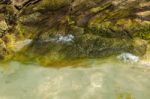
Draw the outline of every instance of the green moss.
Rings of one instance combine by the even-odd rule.
[[[45,9],[49,10],[47,9],[52,10],[56,10],[60,8],[69,4],[70,2],[70,0],[43,0],[33,9],[36,10]]]
[[[101,5],[98,6],[90,9],[91,12],[96,13],[106,8],[112,4],[108,2],[108,3]]]
[[[11,34],[6,34],[3,38],[3,39],[5,42],[6,46],[8,50],[14,50],[15,48],[15,43],[16,39],[15,35]]]
[[[17,24],[16,29],[17,35],[23,39],[26,38],[33,38],[36,33],[38,33],[39,29],[36,27],[26,26],[21,23],[17,22],[19,23]]]

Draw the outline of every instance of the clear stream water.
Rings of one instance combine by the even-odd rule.
[[[88,65],[87,69],[83,66],[74,68],[70,67],[58,68],[48,68],[40,66],[36,64],[23,64],[19,62],[13,61],[6,64],[0,64],[0,99],[150,99],[150,64],[149,66],[150,59],[149,55],[150,51],[148,51],[145,59],[140,62],[136,63],[126,63],[119,61],[116,57],[112,57],[105,59],[85,59],[82,63],[82,65]]]

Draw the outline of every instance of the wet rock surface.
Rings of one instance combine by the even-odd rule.
[[[149,6],[149,1],[143,0],[142,1],[130,0],[126,1],[122,0],[104,0],[106,1],[98,0],[63,0],[15,0],[11,1],[11,0],[1,1],[0,4],[1,22],[6,24],[0,24],[3,29],[5,28],[5,32],[2,32],[2,38],[4,38],[6,34],[14,34],[16,38],[16,41],[21,40],[28,39],[32,39],[33,43],[27,48],[26,52],[33,53],[32,56],[35,52],[38,55],[44,54],[45,55],[52,55],[49,53],[56,53],[65,58],[66,57],[76,58],[79,57],[98,57],[112,55],[117,53],[126,52],[132,53],[141,56],[145,54],[147,45],[144,40],[148,40],[149,38],[150,25],[148,16]],[[4,41],[5,44],[8,45],[7,42]],[[144,14],[138,14],[140,13],[146,13]]]

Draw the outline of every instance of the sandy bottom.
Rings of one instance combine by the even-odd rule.
[[[83,67],[78,67],[74,66],[70,67],[59,68],[47,68],[34,64],[23,64],[19,62],[14,61],[4,64],[0,63],[0,99],[150,99],[150,64],[149,66],[150,60],[150,49],[148,51],[145,58],[138,63],[125,63],[115,60],[117,59],[104,59],[106,60],[98,59],[90,59],[82,61],[82,65],[88,65],[87,68]],[[72,67],[77,67],[73,69]]]
[[[51,68],[46,68],[36,65],[28,65],[22,64],[18,62],[11,62],[7,64],[1,64],[0,71],[0,99],[150,99],[150,67],[146,67],[136,64],[126,64],[107,61],[103,62],[100,62],[100,60],[92,60],[91,67],[89,68],[78,67],[76,68],[71,68],[67,67],[59,69]]]

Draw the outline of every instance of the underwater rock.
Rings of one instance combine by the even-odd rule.
[[[136,53],[140,53],[144,54],[145,52],[146,46],[142,46],[143,48],[144,49],[137,49],[141,47],[141,45],[134,43],[134,40],[126,39],[113,38],[113,39],[101,37],[101,36],[90,34],[84,34],[86,35],[78,36],[74,36],[70,35],[71,38],[69,38],[68,39],[69,35],[63,36],[61,36],[57,38],[50,39],[47,41],[43,41],[39,42],[35,41],[25,52],[29,53],[34,53],[33,56],[41,56],[46,55],[44,56],[50,57],[55,53],[58,57],[67,58],[88,58],[93,58],[107,56],[121,53],[126,52],[130,52],[128,53],[134,52],[135,48],[136,49]],[[136,47],[136,48],[134,47],[135,45]],[[72,41],[73,39],[73,43]],[[142,42],[141,43],[142,45]]]

